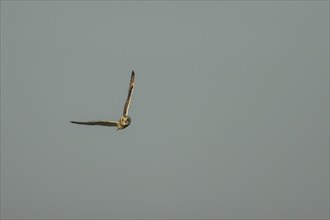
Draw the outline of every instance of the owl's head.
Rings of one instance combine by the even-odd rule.
[[[121,128],[125,128],[130,125],[131,121],[131,120],[130,116],[126,115],[124,115],[120,117],[119,121],[121,126],[120,126]]]

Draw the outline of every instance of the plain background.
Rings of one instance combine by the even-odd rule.
[[[329,218],[329,1],[206,1],[140,1],[136,2],[98,1],[1,1],[1,218],[88,218],[263,218]],[[116,133],[115,128],[74,125],[69,120],[116,120],[120,117],[127,94],[130,73],[134,69],[136,73],[136,85],[130,110],[132,125]]]

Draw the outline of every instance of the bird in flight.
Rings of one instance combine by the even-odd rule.
[[[117,127],[117,130],[122,129],[123,129],[129,126],[131,122],[131,119],[129,115],[128,114],[129,107],[131,102],[131,99],[134,87],[135,81],[135,75],[134,71],[132,71],[131,76],[129,87],[128,94],[124,107],[123,111],[123,115],[120,117],[118,121],[110,121],[106,120],[98,121],[88,121],[84,122],[80,121],[71,121],[71,123],[85,125],[96,125],[113,127]]]

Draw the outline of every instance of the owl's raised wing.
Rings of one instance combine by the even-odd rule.
[[[123,115],[128,115],[128,112],[131,101],[131,99],[134,87],[135,81],[135,75],[134,71],[132,71],[131,76],[129,87],[128,94],[124,107],[123,111]]]

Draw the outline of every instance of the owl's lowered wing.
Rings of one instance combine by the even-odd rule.
[[[128,112],[131,101],[131,99],[134,87],[135,81],[135,75],[134,71],[132,71],[131,76],[129,87],[128,94],[124,107],[123,111],[123,115],[128,115]]]
[[[84,122],[78,121],[71,121],[71,123],[85,125],[93,125],[108,126],[112,127],[112,126],[116,127],[118,126],[118,122],[114,121],[88,121]]]

